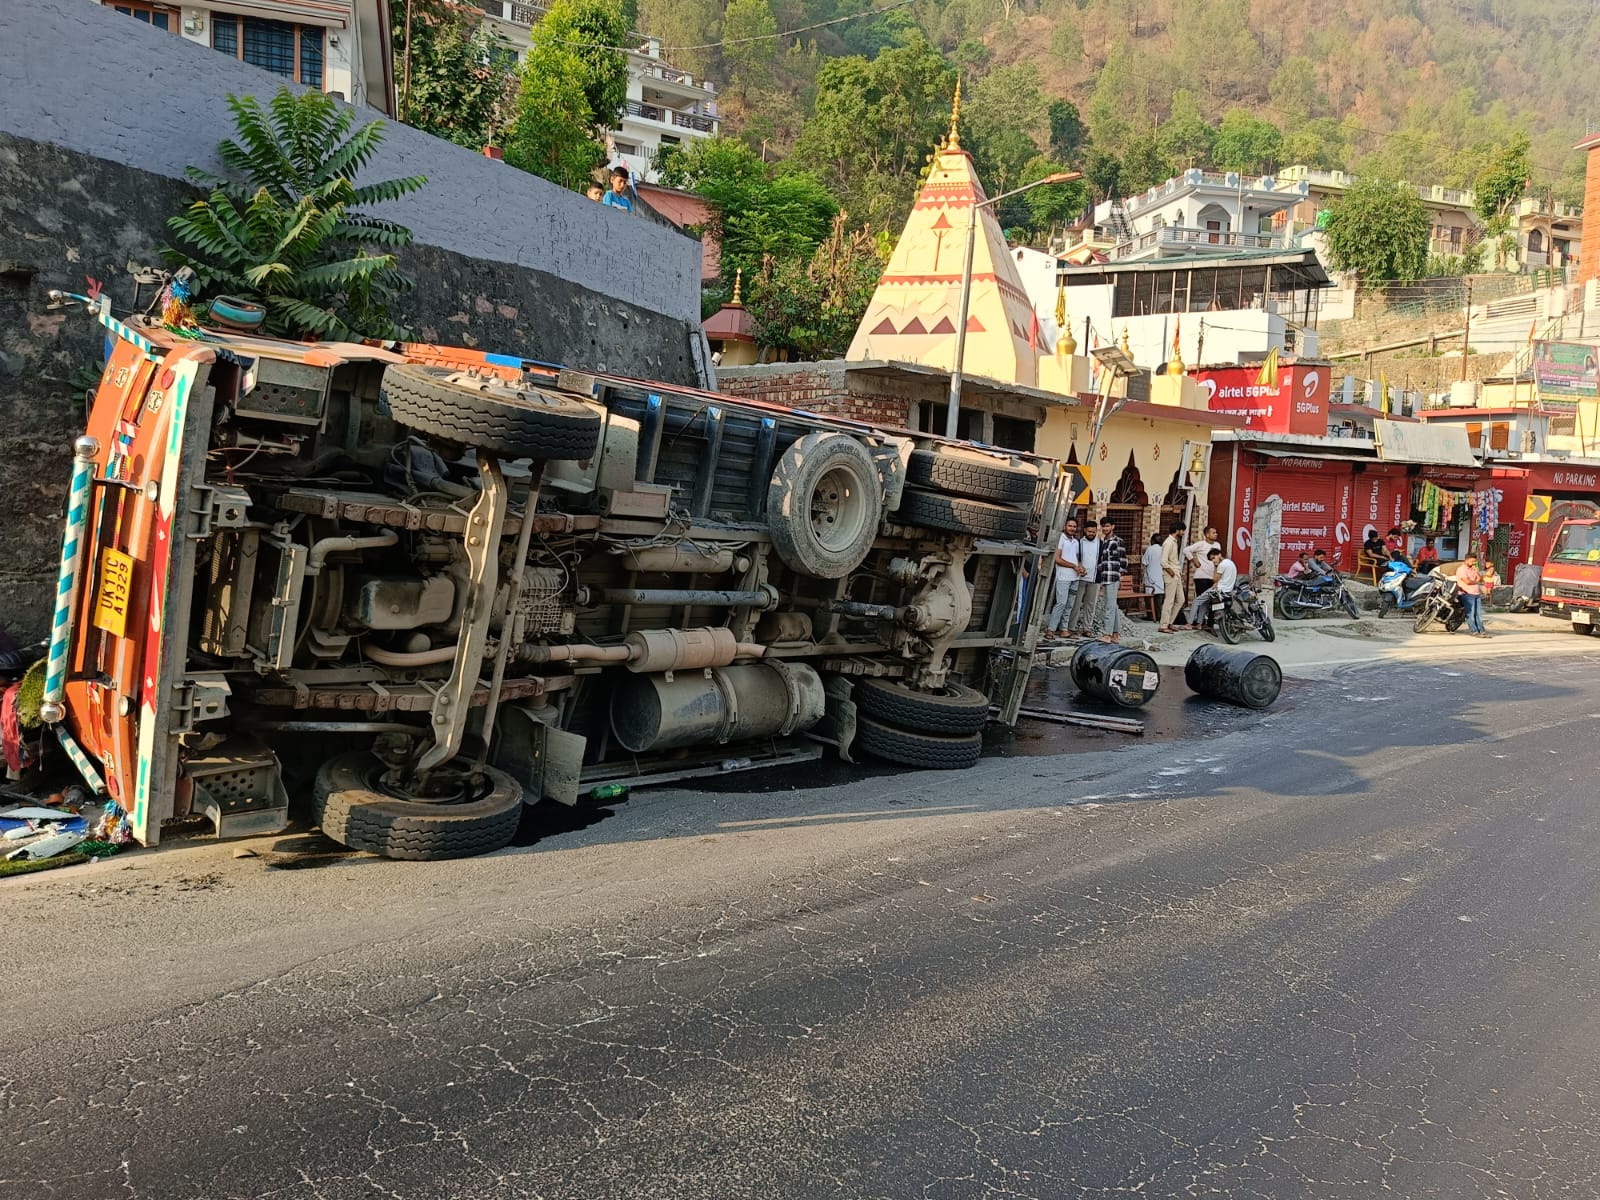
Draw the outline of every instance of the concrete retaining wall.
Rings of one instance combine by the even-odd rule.
[[[83,293],[91,279],[102,284],[116,312],[149,302],[154,289],[137,290],[132,275],[140,266],[159,265],[166,220],[197,194],[182,177],[189,163],[220,172],[215,145],[233,132],[225,95],[276,93],[279,78],[82,0],[33,0],[0,6],[0,479],[0,620],[17,636],[40,636],[46,627],[72,439],[81,429],[84,395],[74,386],[100,365],[101,331],[80,312],[50,312],[44,297],[50,287]],[[391,122],[371,178],[425,173],[428,187],[377,212],[410,226],[418,239],[401,260],[418,285],[397,316],[421,338],[674,383],[705,385],[698,363],[700,243],[669,228],[600,206],[534,176]]]

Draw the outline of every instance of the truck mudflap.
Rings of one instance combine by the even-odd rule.
[[[174,710],[182,697],[191,588],[173,585],[195,570],[195,543],[188,529],[190,482],[201,478],[213,399],[208,377],[217,352],[203,344],[177,350],[158,361],[143,338],[121,338],[114,344],[105,378],[123,398],[121,406],[95,405],[88,432],[98,443],[91,488],[83,584],[75,605],[75,644],[65,689],[67,730],[90,760],[100,764],[108,794],[128,816],[135,839],[146,845],[158,844],[162,822],[176,813],[179,793],[179,742]]]

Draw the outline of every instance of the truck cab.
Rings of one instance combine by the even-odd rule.
[[[1593,634],[1600,625],[1600,520],[1565,520],[1557,533],[1542,569],[1540,611],[1545,616],[1570,621],[1575,633]]]

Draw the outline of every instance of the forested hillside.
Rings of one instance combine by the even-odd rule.
[[[888,49],[914,47],[921,40],[968,83],[968,119],[988,137],[990,170],[1017,170],[1033,152],[1051,150],[1051,101],[1072,103],[1085,127],[1076,133],[1058,102],[1055,151],[1102,155],[1083,163],[1105,191],[1113,181],[1104,156],[1117,158],[1124,193],[1169,167],[1225,160],[1247,168],[1305,162],[1456,186],[1471,186],[1494,148],[1524,129],[1532,136],[1533,186],[1574,198],[1581,166],[1569,147],[1599,117],[1591,50],[1600,43],[1600,5],[1591,0],[909,0],[638,0],[638,27],[661,38],[675,60],[724,80],[727,127],[775,159],[797,153],[845,194],[894,185],[911,135],[927,136],[920,110],[938,64],[910,54],[892,70],[873,72],[871,62]],[[761,41],[762,35],[806,27],[793,37]],[[900,108],[883,120],[874,103]]]

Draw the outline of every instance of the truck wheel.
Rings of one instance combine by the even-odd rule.
[[[981,755],[982,739],[980,734],[974,733],[964,736],[937,736],[903,731],[868,717],[859,716],[854,750],[863,751],[885,761],[911,767],[929,769],[963,769],[973,766]]]
[[[1021,509],[945,495],[941,493],[907,488],[904,492],[896,517],[903,523],[1001,541],[1015,541],[1026,536],[1030,513]]]
[[[1594,635],[1598,627],[1594,625],[1582,625],[1574,622],[1571,626],[1572,631],[1576,634],[1585,635]]]
[[[768,488],[768,519],[774,547],[781,559],[795,571],[818,578],[839,579],[858,567],[870,551],[882,516],[882,488],[875,463],[865,446],[847,434],[816,432],[796,441],[780,460]]]
[[[313,816],[328,837],[349,847],[394,859],[429,861],[473,856],[505,847],[513,838],[521,818],[522,788],[512,777],[494,768],[484,767],[484,780],[454,801],[409,799],[380,790],[381,763],[368,751],[340,755],[323,764],[317,773],[313,796]]]
[[[599,442],[602,420],[598,412],[572,397],[441,367],[412,364],[392,365],[384,373],[381,396],[396,423],[422,433],[517,458],[583,460],[592,456]]]
[[[908,483],[959,496],[1008,504],[1031,504],[1039,481],[1037,473],[985,455],[945,450],[934,451],[914,450],[910,456],[906,476]]]
[[[952,683],[935,692],[918,692],[901,681],[866,677],[857,682],[854,697],[860,711],[902,729],[921,730],[940,735],[968,735],[981,731],[988,719],[989,703],[987,696],[971,688]]]

